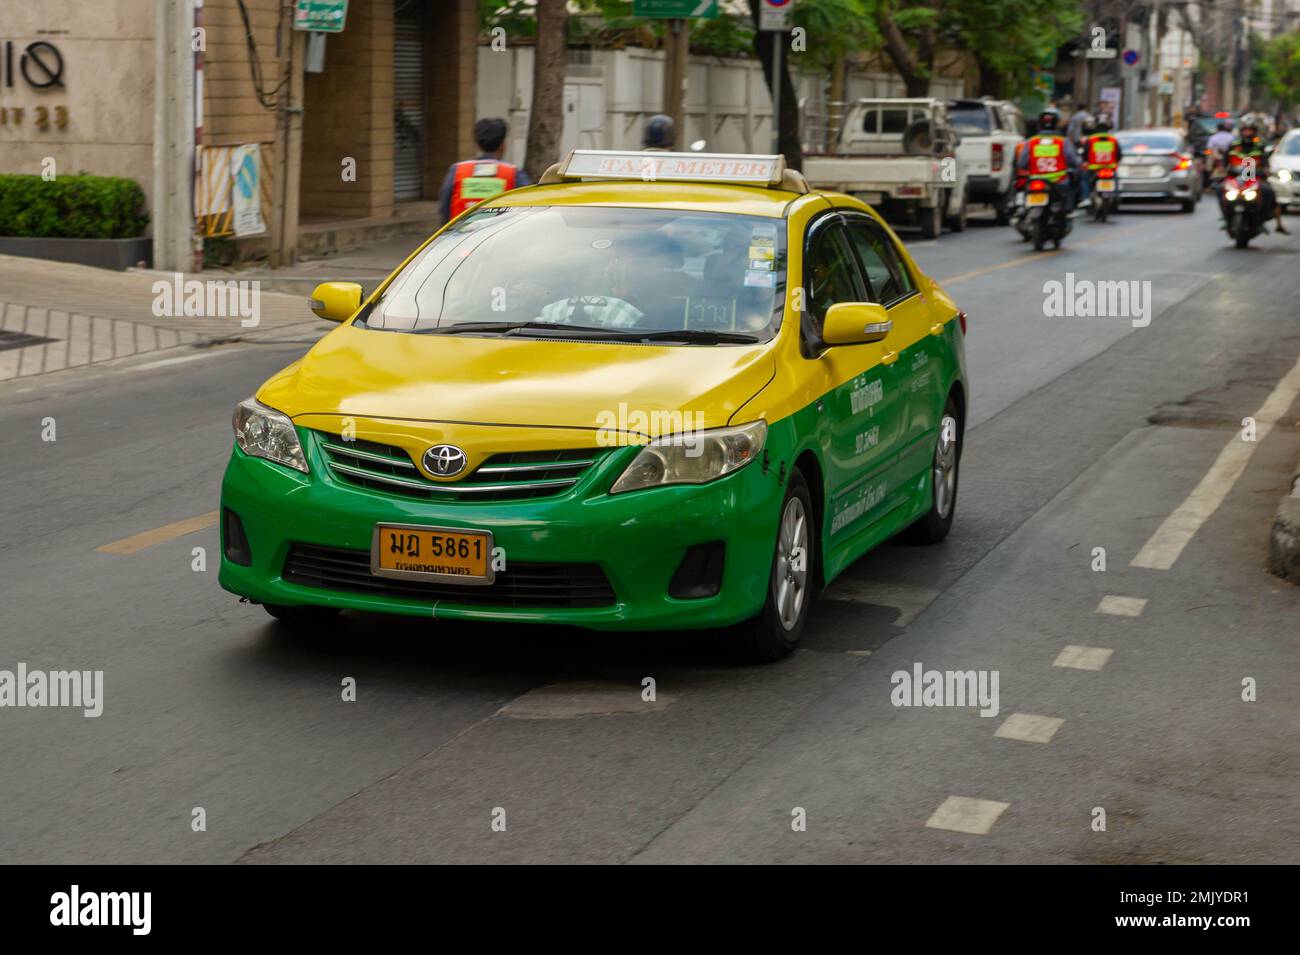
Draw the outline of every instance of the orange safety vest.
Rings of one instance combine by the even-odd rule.
[[[454,180],[449,203],[450,218],[454,219],[467,208],[514,188],[516,183],[517,167],[511,164],[495,160],[468,160],[456,164]]]
[[[1118,152],[1118,143],[1115,137],[1103,133],[1090,136],[1086,141],[1086,153],[1085,158],[1086,168],[1092,170],[1109,167],[1115,165]]]
[[[1064,150],[1064,139],[1058,134],[1048,134],[1041,136],[1036,136],[1028,141],[1029,156],[1028,171],[1030,175],[1055,181],[1067,176],[1068,170]]]

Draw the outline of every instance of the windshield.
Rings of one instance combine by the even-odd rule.
[[[1117,134],[1117,138],[1123,150],[1136,152],[1155,151],[1172,152],[1178,147],[1179,143],[1178,137],[1174,135],[1149,132],[1124,132]]]
[[[949,110],[949,118],[951,123],[960,135],[977,135],[988,134],[992,131],[988,110],[982,106],[973,107],[954,107]]]
[[[378,300],[357,319],[358,326],[399,332],[533,335],[615,340],[645,337],[696,343],[763,341],[775,334],[784,297],[786,251],[783,220],[730,214],[626,208],[560,207],[499,207],[470,214],[434,240],[395,277]]]
[[[1300,135],[1287,135],[1281,142],[1277,150],[1280,155],[1295,156],[1300,156]]]

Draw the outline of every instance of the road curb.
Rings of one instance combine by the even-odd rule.
[[[1300,464],[1292,480],[1291,492],[1282,499],[1271,529],[1268,556],[1268,568],[1273,574],[1296,583],[1300,583]]]

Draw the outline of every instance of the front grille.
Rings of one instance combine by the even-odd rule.
[[[308,587],[373,595],[430,600],[446,600],[459,604],[516,607],[545,607],[558,608],[605,607],[616,603],[615,593],[600,566],[592,563],[543,563],[511,562],[507,570],[498,572],[493,583],[485,586],[464,586],[435,580],[426,582],[374,576],[370,571],[369,551],[295,543],[290,546],[282,572],[284,581]]]
[[[345,440],[334,434],[317,432],[317,439],[334,476],[345,483],[402,496],[443,501],[491,502],[550,497],[562,493],[577,484],[608,450],[602,448],[500,453],[490,457],[468,476],[453,483],[439,483],[428,479],[418,469],[408,453],[402,448],[365,440]]]

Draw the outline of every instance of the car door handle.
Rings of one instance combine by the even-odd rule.
[[[892,364],[898,360],[900,354],[895,350],[891,350],[883,353],[881,360],[882,364]]]
[[[930,326],[930,333],[935,336],[942,334],[945,327],[943,323],[937,323]]]

